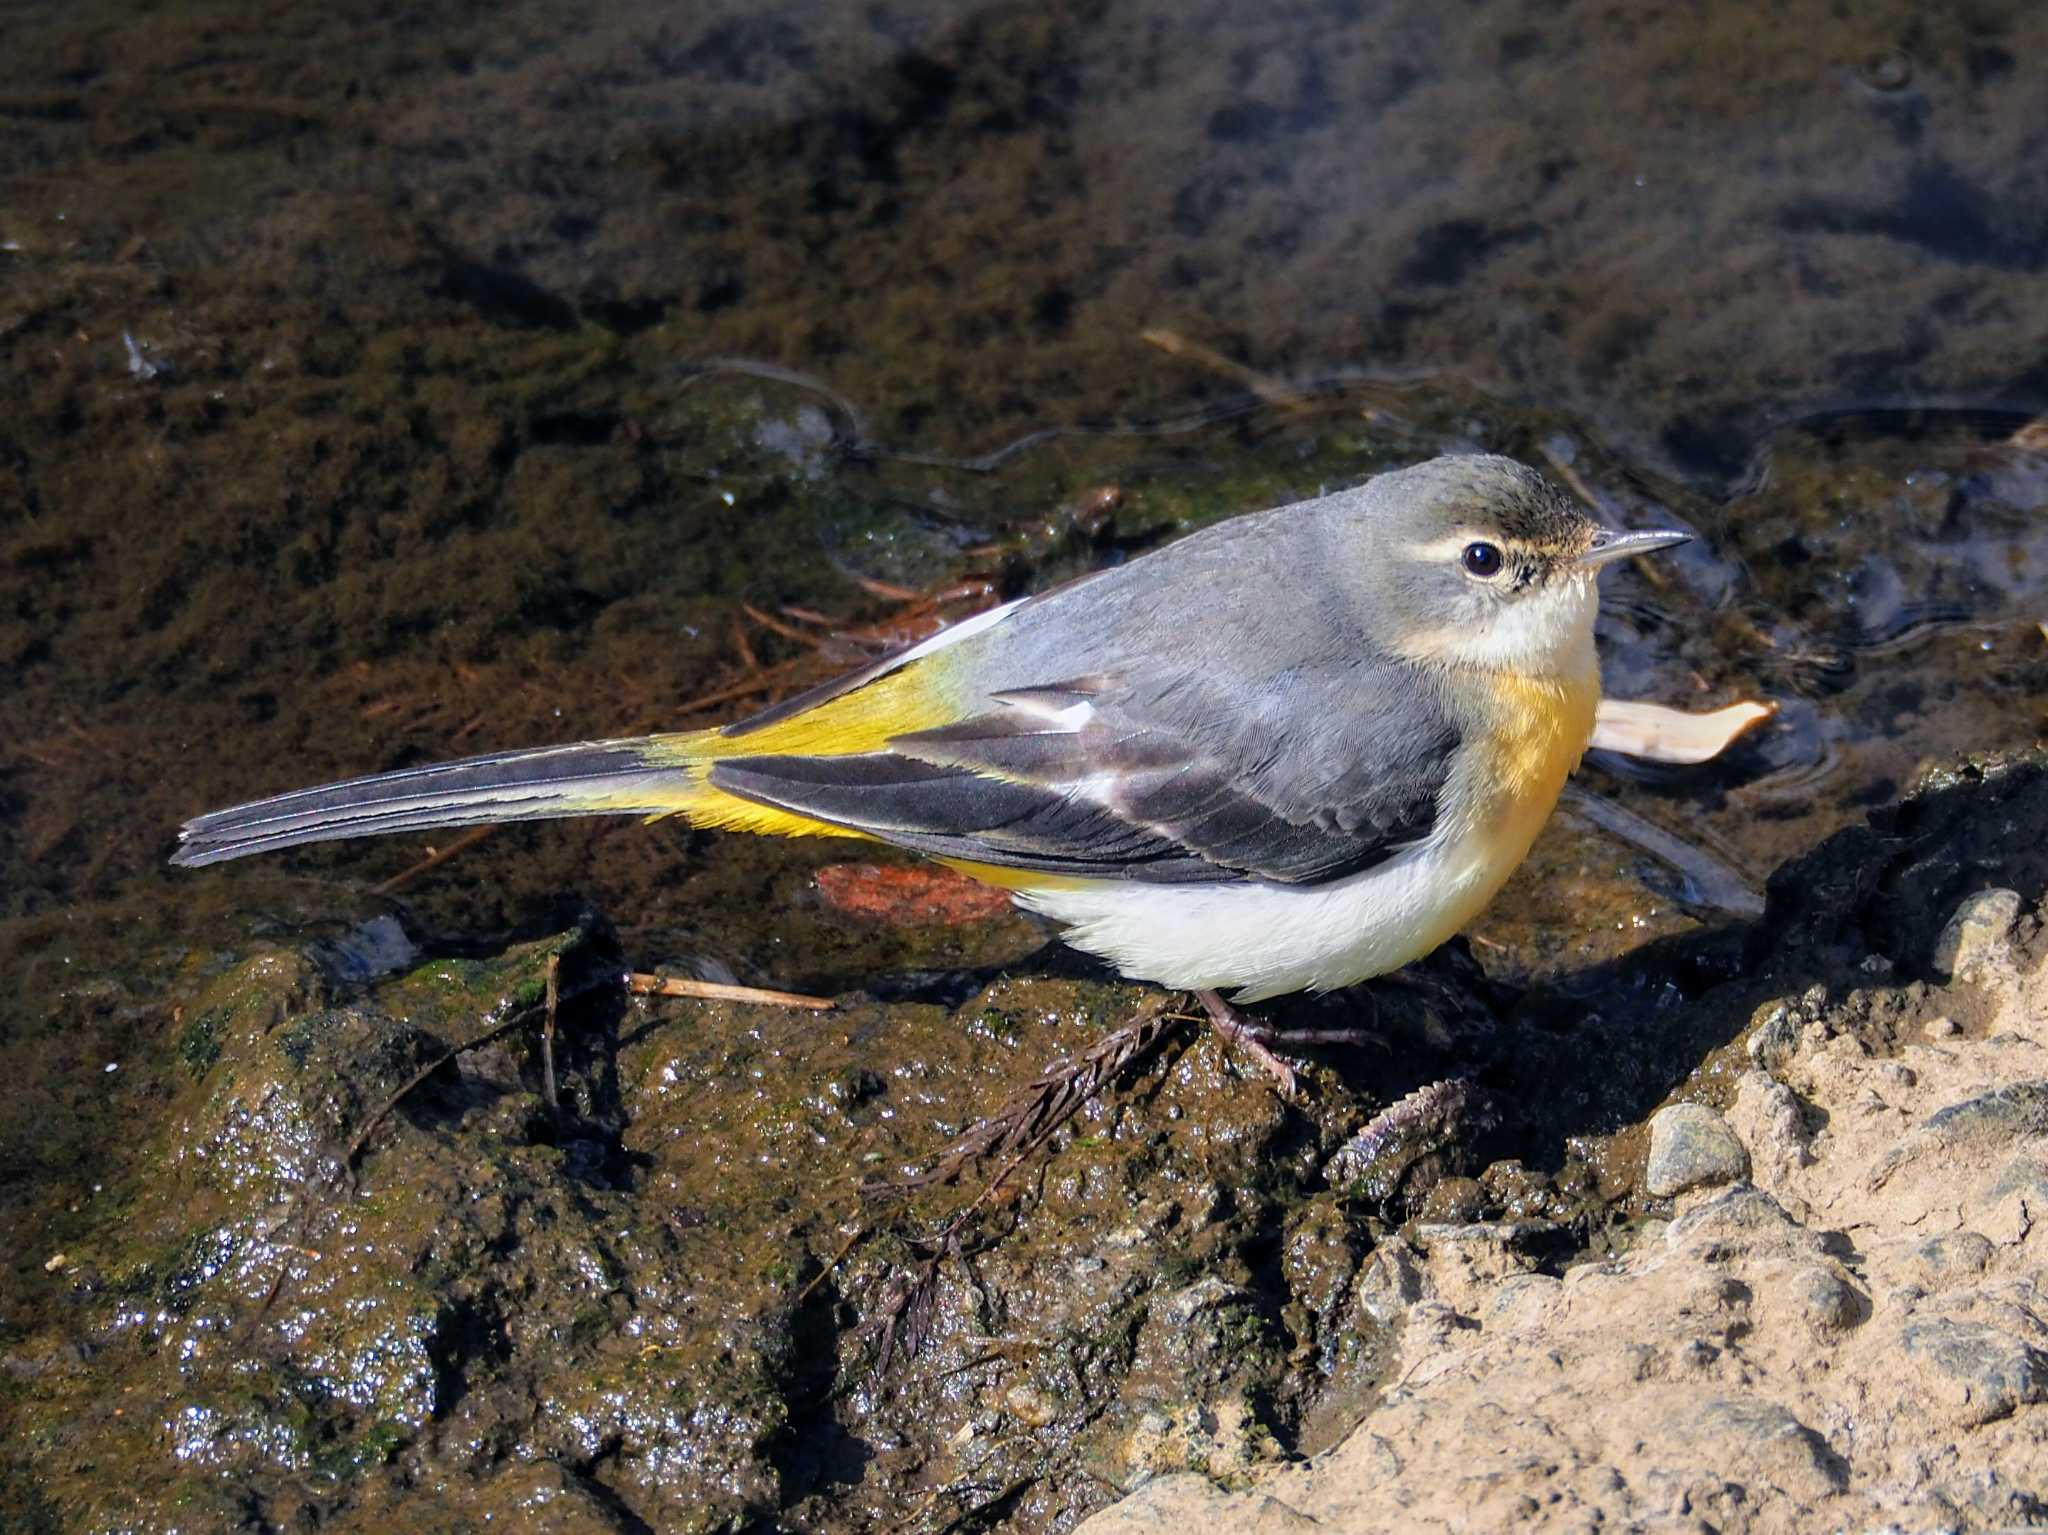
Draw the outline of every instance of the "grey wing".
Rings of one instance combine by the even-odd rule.
[[[1304,885],[1334,879],[1378,864],[1431,829],[1458,732],[1430,689],[1413,673],[1384,664],[1270,678],[1250,707],[1186,671],[1136,690],[1115,676],[1097,676],[993,694],[991,710],[953,726],[894,738],[885,752],[829,757],[758,756],[720,760],[710,771],[711,782],[728,793],[871,834],[926,854],[1051,873],[1171,883],[1256,879]]]

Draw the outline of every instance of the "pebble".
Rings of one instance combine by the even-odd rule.
[[[1935,969],[1954,980],[1965,981],[1982,972],[1987,965],[2005,955],[2014,926],[2022,910],[2022,899],[2016,890],[1993,888],[1977,892],[1961,901],[1936,941],[1933,957]]]
[[[1245,1292],[1215,1275],[1210,1275],[1171,1296],[1163,1307],[1163,1314],[1169,1325],[1184,1326],[1202,1313],[1219,1309],[1245,1297]]]
[[[1411,1307],[1433,1292],[1422,1265],[1421,1254],[1399,1237],[1377,1247],[1363,1266],[1355,1285],[1355,1302],[1362,1313],[1380,1327],[1391,1327],[1404,1318]]]
[[[1005,1394],[1003,1405],[1010,1416],[1028,1427],[1041,1428],[1053,1423],[1059,1417],[1059,1405],[1056,1399],[1043,1389],[1029,1382],[1016,1385]]]
[[[1696,1188],[1739,1182],[1749,1177],[1750,1159],[1745,1148],[1717,1111],[1703,1105],[1680,1103],[1661,1108],[1652,1120],[1645,1186],[1652,1195],[1665,1198]]]
[[[1921,1279],[1938,1284],[1976,1276],[1988,1269],[1995,1255],[1995,1249],[1989,1239],[1975,1231],[1964,1230],[1930,1237],[1910,1250],[1911,1270]]]
[[[1801,1267],[1790,1276],[1786,1289],[1791,1302],[1808,1323],[1823,1332],[1841,1331],[1857,1324],[1868,1314],[1864,1299],[1855,1288],[1829,1269],[1817,1266]]]
[[[1752,1019],[1750,1036],[1745,1047],[1753,1064],[1768,1072],[1778,1069],[1797,1049],[1800,1020],[1783,1001],[1766,1004],[1758,1009]]]

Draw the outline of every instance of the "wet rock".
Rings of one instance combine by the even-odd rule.
[[[1666,1198],[1694,1189],[1740,1181],[1749,1177],[1750,1161],[1747,1151],[1719,1114],[1704,1105],[1683,1103],[1666,1106],[1653,1116],[1644,1187],[1653,1195]]]
[[[1773,1002],[1759,1009],[1753,1019],[1746,1046],[1750,1059],[1766,1072],[1778,1071],[1798,1047],[1802,1018],[1786,1002]]]
[[[1270,1448],[1270,1439],[1247,1404],[1239,1400],[1210,1406],[1185,1402],[1170,1410],[1153,1409],[1143,1413],[1122,1446],[1122,1462],[1127,1474],[1156,1478],[1189,1471],[1201,1472],[1205,1479],[1228,1481],[1241,1479]]]
[[[618,1530],[620,1510],[682,1530],[703,1527],[781,1498],[778,1472],[761,1450],[785,1426],[783,1354],[725,1337],[717,1371],[689,1355],[606,1346],[673,1308],[674,1232],[644,1220],[620,1189],[618,1085],[613,1061],[617,958],[600,933],[585,930],[513,949],[495,961],[435,960],[364,995],[331,990],[309,959],[261,955],[217,979],[187,1012],[208,1029],[199,1070],[165,1136],[143,1148],[123,1225],[102,1229],[96,1260],[110,1278],[90,1327],[107,1345],[91,1369],[53,1379],[36,1421],[58,1438],[78,1432],[68,1394],[110,1392],[124,1409],[103,1451],[127,1456],[132,1475],[91,1495],[109,1507],[149,1510],[202,1467],[228,1479],[275,1523],[320,1523],[374,1506],[394,1480],[433,1479],[457,1522],[518,1516],[524,1528]],[[538,1025],[548,964],[559,961],[564,1003],[555,1042],[555,1105],[546,1102]],[[497,1475],[502,1454],[537,1464],[607,1465],[608,1487],[571,1477]],[[522,1019],[530,1023],[456,1055],[452,1048]],[[706,1480],[679,1497],[674,1472],[686,1463]]]
[[[2010,939],[2024,904],[2019,892],[2009,889],[1986,889],[1969,896],[1956,908],[1937,938],[1932,957],[1937,972],[1960,982],[1977,978],[1987,966],[2007,962]]]

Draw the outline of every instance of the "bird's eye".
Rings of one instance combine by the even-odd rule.
[[[1461,553],[1461,563],[1465,571],[1475,578],[1490,579],[1501,572],[1504,562],[1502,554],[1497,546],[1487,542],[1474,542],[1466,546]]]

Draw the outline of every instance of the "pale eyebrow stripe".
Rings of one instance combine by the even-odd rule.
[[[1522,558],[1532,558],[1532,552],[1519,542],[1476,529],[1468,529],[1427,543],[1402,545],[1398,552],[1407,558],[1426,561],[1454,557],[1472,542],[1491,542],[1506,555]]]

